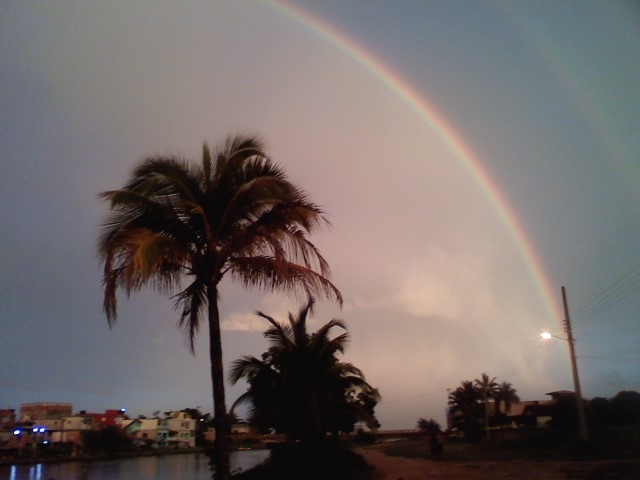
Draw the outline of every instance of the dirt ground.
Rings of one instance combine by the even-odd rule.
[[[417,480],[432,479],[455,480],[497,480],[504,479],[527,480],[634,480],[640,479],[640,461],[604,461],[590,462],[548,461],[542,462],[520,461],[499,461],[457,462],[444,460],[438,461],[390,456],[384,454],[379,446],[360,448],[357,452],[364,456],[367,462],[378,470],[377,480]]]

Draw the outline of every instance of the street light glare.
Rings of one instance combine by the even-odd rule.
[[[545,331],[540,334],[540,337],[544,340],[548,340],[552,338],[552,336],[549,332]]]

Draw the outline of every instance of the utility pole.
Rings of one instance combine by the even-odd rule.
[[[565,287],[562,285],[562,298],[565,316],[564,321],[564,327],[568,342],[570,355],[573,379],[577,405],[578,416],[579,422],[580,440],[586,442],[588,439],[588,433],[586,421],[585,412],[581,391],[577,366],[575,351],[574,340],[571,327],[569,312]]]

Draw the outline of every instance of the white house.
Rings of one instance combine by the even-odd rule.
[[[86,431],[98,429],[100,427],[92,416],[79,415],[69,416],[59,419],[44,419],[33,422],[33,429],[37,429],[40,434],[46,433],[46,440],[54,443],[61,442],[71,442],[78,444],[82,444],[82,433]]]
[[[122,429],[128,436],[134,440],[134,443],[139,445],[144,443],[155,444],[158,440],[158,428],[160,420],[156,418],[146,419],[145,417],[132,420],[127,420],[122,423]]]
[[[191,448],[195,447],[196,420],[191,418],[186,412],[170,412],[167,417],[159,421],[157,438],[159,446],[174,446],[180,448]]]

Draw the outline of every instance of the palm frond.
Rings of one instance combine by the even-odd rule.
[[[343,302],[341,294],[335,285],[323,275],[309,268],[287,260],[277,260],[271,257],[255,256],[253,257],[235,257],[229,261],[228,266],[234,279],[241,281],[246,287],[254,287],[269,291],[278,290],[305,300],[315,299],[319,294],[329,299],[335,299],[341,306]]]
[[[233,384],[236,384],[241,378],[245,378],[249,381],[253,379],[265,366],[264,362],[252,356],[242,356],[241,358],[234,361],[231,366],[228,376],[229,381]]]
[[[261,317],[266,319],[272,326],[265,331],[263,335],[267,338],[275,345],[279,348],[283,348],[290,352],[294,348],[293,337],[293,331],[291,325],[283,325],[276,321],[276,320],[260,311],[257,311],[256,314]]]
[[[199,330],[201,314],[207,303],[207,290],[206,283],[201,277],[196,275],[192,283],[183,290],[174,296],[175,306],[176,310],[181,310],[178,327],[184,331],[190,347],[190,352],[195,353],[195,339]]]
[[[306,326],[308,313],[312,310],[314,303],[314,299],[309,299],[306,305],[302,307],[298,313],[297,317],[295,317],[291,314],[289,314],[289,320],[293,334],[293,340],[297,348],[305,348],[309,339]]]

